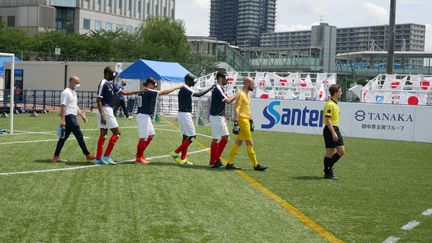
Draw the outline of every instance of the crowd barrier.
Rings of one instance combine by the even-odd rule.
[[[381,104],[349,103],[340,103],[340,128],[343,136],[354,137],[394,140],[425,142],[432,143],[432,127],[429,122],[432,120],[432,106],[426,106],[399,105]],[[311,134],[322,134],[323,126],[323,114],[324,102],[314,101],[267,100],[259,99],[253,99],[251,110],[257,130],[283,132],[287,132]]]

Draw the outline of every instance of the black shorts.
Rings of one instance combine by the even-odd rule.
[[[330,129],[326,126],[324,127],[323,134],[325,143],[325,147],[328,148],[335,148],[339,146],[344,146],[344,143],[343,138],[338,127],[337,126],[333,126],[333,128],[335,131],[338,137],[338,140],[335,142],[333,139]]]

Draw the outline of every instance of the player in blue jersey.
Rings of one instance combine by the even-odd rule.
[[[112,66],[109,66],[104,69],[104,79],[100,83],[98,87],[98,95],[96,101],[97,105],[97,109],[96,113],[98,121],[98,126],[100,130],[100,135],[98,140],[97,151],[96,157],[95,164],[116,164],[110,156],[116,142],[120,136],[120,132],[116,118],[115,118],[113,110],[117,93],[124,95],[130,95],[142,93],[144,91],[131,91],[119,90],[113,82],[117,74]],[[107,147],[103,156],[102,156],[105,140],[109,128],[113,134],[110,139]]]
[[[152,118],[154,114],[155,110],[156,101],[159,95],[166,95],[173,92],[178,89],[180,89],[184,85],[179,85],[174,88],[169,89],[160,91],[156,90],[157,86],[157,80],[151,77],[149,77],[144,84],[145,88],[144,92],[138,95],[138,110],[136,118],[138,127],[139,141],[137,147],[136,159],[135,163],[140,164],[148,164],[150,161],[145,159],[144,152],[151,142],[155,134],[154,128],[152,122]]]
[[[196,92],[190,88],[196,84],[196,77],[189,73],[184,77],[185,85],[179,90],[178,97],[178,104],[179,108],[178,113],[178,120],[180,128],[183,138],[181,145],[177,149],[170,154],[174,159],[176,163],[181,164],[193,164],[185,159],[188,151],[188,148],[196,136],[196,132],[194,124],[192,117],[192,97],[200,97],[206,94],[213,89],[215,85],[201,92]],[[181,156],[178,154],[181,153]]]

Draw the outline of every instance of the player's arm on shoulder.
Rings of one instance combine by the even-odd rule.
[[[196,97],[201,97],[208,93],[210,91],[216,86],[214,85],[208,88],[208,89],[198,93],[193,93],[193,96]]]
[[[233,96],[225,99],[224,101],[226,104],[230,104],[235,101],[238,95],[238,93],[237,93]]]
[[[143,93],[144,90],[129,91],[123,90],[119,90],[119,91],[118,93],[122,95],[132,95],[139,94]]]
[[[173,88],[160,91],[159,94],[160,95],[166,95],[171,93],[183,87],[184,85],[182,84],[180,85],[179,85]]]

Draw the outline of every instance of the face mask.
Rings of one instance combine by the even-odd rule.
[[[79,89],[80,88],[80,84],[76,84],[75,87],[75,89]]]

